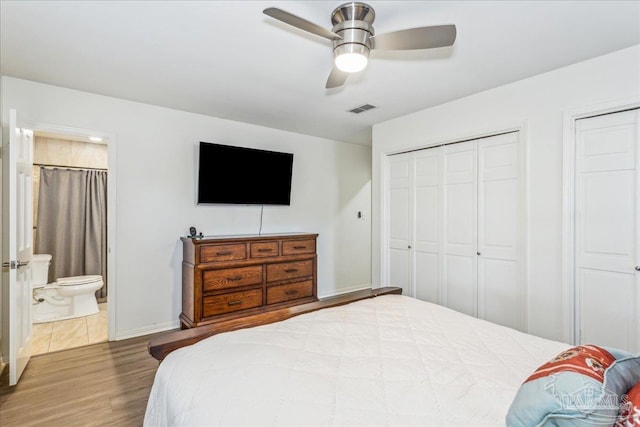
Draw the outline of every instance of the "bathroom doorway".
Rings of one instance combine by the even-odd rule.
[[[108,341],[108,314],[109,286],[107,233],[109,149],[108,138],[89,135],[70,134],[36,130],[34,134],[33,167],[34,254],[33,343],[33,355],[41,354]],[[36,272],[39,268],[41,277],[36,285]]]

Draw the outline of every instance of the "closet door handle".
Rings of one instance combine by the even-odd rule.
[[[640,266],[636,266],[635,269],[636,271],[640,271]]]
[[[481,253],[479,252],[476,253],[478,254],[476,255],[481,256]]]

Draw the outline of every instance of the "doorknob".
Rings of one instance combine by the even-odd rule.
[[[18,261],[17,264],[17,268],[19,268],[25,266],[29,264],[29,261]]]
[[[636,271],[640,271],[640,266],[636,266],[635,269]]]

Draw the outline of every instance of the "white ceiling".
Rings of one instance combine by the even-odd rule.
[[[371,125],[399,116],[640,43],[640,1],[369,1],[376,11],[375,29],[378,34],[413,27],[454,23],[459,33],[454,47],[412,52],[373,52],[368,69],[350,78],[344,87],[327,91],[324,87],[333,60],[330,42],[275,21],[262,14],[264,7],[275,6],[330,28],[330,12],[343,1],[12,1],[2,0],[0,14],[0,67],[1,74],[141,102],[359,144],[371,144]],[[379,108],[356,116],[345,111],[368,102]]]

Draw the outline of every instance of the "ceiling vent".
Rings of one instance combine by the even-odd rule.
[[[365,104],[363,105],[350,110],[347,111],[352,113],[359,114],[366,111],[376,108],[376,107],[370,104]]]

